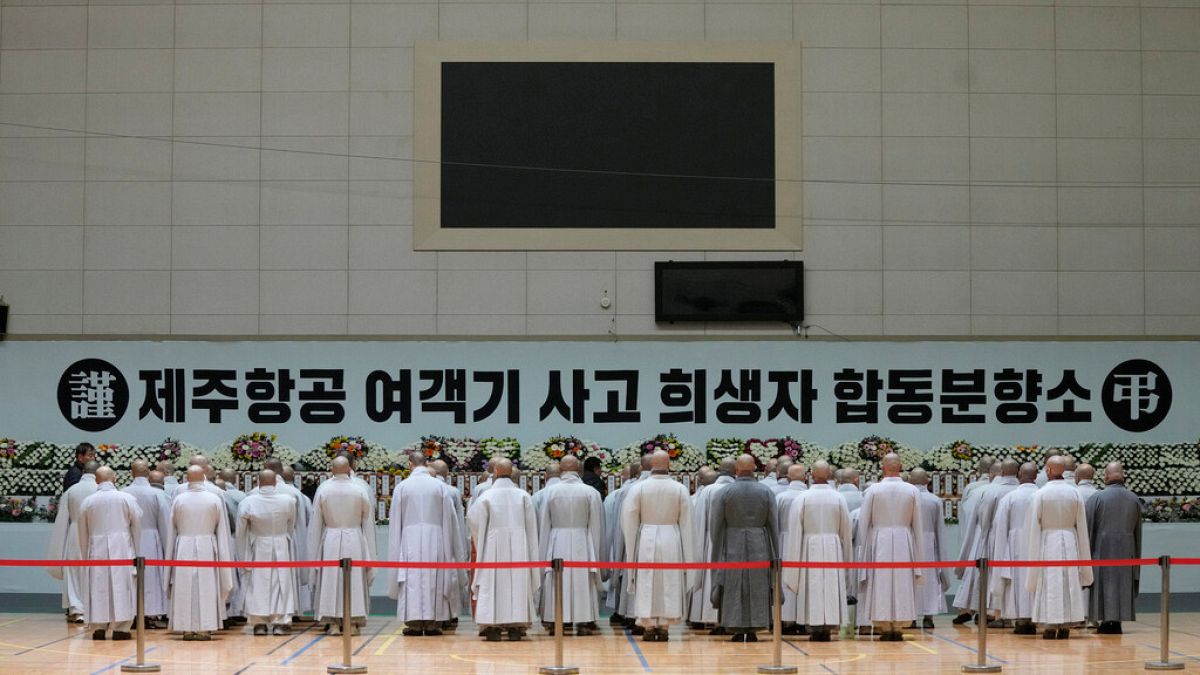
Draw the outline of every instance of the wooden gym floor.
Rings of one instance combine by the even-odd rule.
[[[464,619],[457,632],[443,637],[405,638],[393,617],[372,615],[362,635],[354,638],[355,664],[367,664],[371,673],[472,673],[483,675],[537,672],[537,666],[553,663],[553,639],[536,628],[525,642],[484,643],[476,635],[476,625]],[[289,636],[253,637],[240,630],[223,632],[211,642],[186,642],[162,630],[147,632],[147,662],[162,664],[162,673],[285,674],[321,674],[329,664],[340,662],[341,637],[325,636],[310,623],[303,623]],[[581,675],[608,673],[633,675],[648,673],[699,675],[705,673],[755,673],[757,665],[769,663],[772,643],[762,635],[758,644],[731,644],[726,639],[695,634],[676,626],[668,643],[645,643],[603,623],[600,636],[566,639],[566,662],[580,667]],[[783,652],[784,662],[798,666],[800,673],[823,674],[958,673],[962,664],[975,659],[976,633],[971,629],[951,626],[950,616],[939,616],[934,632],[907,631],[905,643],[879,643],[869,638],[813,644],[805,638],[787,638]],[[1074,631],[1069,641],[1050,641],[998,631],[989,632],[989,655],[1008,673],[1143,673],[1143,662],[1158,657],[1158,614],[1143,614],[1138,622],[1125,624],[1124,636],[1102,636]],[[80,673],[85,675],[118,674],[122,663],[131,663],[135,642],[93,642],[80,626],[68,625],[59,614],[0,614],[0,673]],[[1200,614],[1173,613],[1171,644],[1175,659],[1185,662],[1188,671],[1200,671]]]

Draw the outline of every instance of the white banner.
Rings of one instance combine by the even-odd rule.
[[[358,434],[391,447],[409,443],[426,434],[479,437],[512,436],[527,443],[565,432],[615,446],[667,431],[696,444],[715,437],[791,436],[831,445],[877,433],[920,448],[963,437],[979,444],[1066,444],[1094,441],[1172,442],[1196,439],[1200,405],[1199,342],[630,342],[237,342],[21,341],[0,343],[0,437],[66,442],[157,443],[167,436],[210,447],[250,431],[269,431],[294,448],[310,447],[340,433]]]

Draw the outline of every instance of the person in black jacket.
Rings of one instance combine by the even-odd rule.
[[[95,448],[92,444],[84,442],[76,446],[75,453],[75,461],[67,470],[63,478],[63,490],[64,492],[72,486],[79,482],[84,472],[84,466],[87,462],[95,460]]]
[[[607,496],[607,484],[600,474],[601,462],[599,458],[595,457],[588,457],[584,463],[584,469],[581,476],[583,482],[597,490],[600,494],[602,500]]]

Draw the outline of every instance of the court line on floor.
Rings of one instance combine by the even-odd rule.
[[[388,638],[386,638],[379,648],[374,652],[374,656],[382,656],[394,641],[395,642],[402,633],[405,624],[401,623]]]
[[[300,656],[316,643],[324,639],[328,635],[324,634],[320,634],[291,655],[282,662],[281,665],[288,665],[293,660]]]
[[[923,629],[922,632],[925,634],[935,638],[961,647],[973,653],[978,654],[978,650],[951,638],[947,638],[939,635],[933,632],[928,632]],[[993,660],[1003,665],[1007,665],[1008,661],[992,655],[990,653],[985,655],[989,659]]]
[[[13,624],[26,619],[26,617],[18,617],[20,618],[10,620],[0,623],[0,627],[1,627]]]
[[[86,635],[85,631],[74,635],[70,635],[50,641],[34,647],[28,647],[25,645],[11,645],[11,643],[0,643],[17,647],[27,647],[22,651],[16,652],[11,656],[19,656],[29,652],[35,651],[59,642]]]
[[[125,663],[136,658],[136,655],[127,657],[98,670],[92,672],[91,675],[99,675]],[[145,650],[145,653],[149,653],[155,650],[158,647],[151,647]]]
[[[1200,661],[1200,658],[1184,653],[1169,649],[1168,653],[1195,661]],[[1157,651],[1161,651],[1161,646],[1157,645],[1148,645],[1144,644],[1141,646]]]
[[[647,672],[652,672],[651,668],[645,656],[636,642],[630,629],[625,628],[624,633],[628,642],[641,664],[644,671]]]
[[[389,620],[384,622],[377,631],[360,644],[352,653],[352,655],[358,655],[361,650],[363,649],[384,630],[388,627],[393,620]]]
[[[233,675],[240,675],[248,670],[256,664],[256,662],[251,662],[245,666],[241,669],[235,672]]]
[[[924,645],[917,641],[913,637],[909,636],[904,639],[904,643],[918,648],[930,654],[937,655],[938,653],[937,651],[929,647]]]
[[[307,628],[292,636],[292,637],[273,648],[265,654],[269,656],[299,637],[303,635],[316,626],[316,624],[314,623]]]

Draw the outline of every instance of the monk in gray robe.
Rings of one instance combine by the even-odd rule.
[[[1142,539],[1141,500],[1126,487],[1123,465],[1114,461],[1106,467],[1104,474],[1106,488],[1093,494],[1086,502],[1086,511],[1093,559],[1129,559],[1141,557]],[[1135,620],[1134,608],[1139,586],[1140,566],[1100,567],[1094,569],[1094,584],[1091,588],[1088,619],[1099,624],[1098,632],[1102,634],[1122,634],[1121,622]]]
[[[754,478],[755,462],[753,457],[747,454],[739,457],[736,464],[736,480],[721,490],[714,498],[710,518],[713,558],[715,562],[741,562],[771,560],[779,557],[774,490]],[[714,570],[713,603],[719,607],[719,624],[733,635],[732,642],[757,642],[756,632],[770,625],[772,598],[771,572],[767,569]]]

